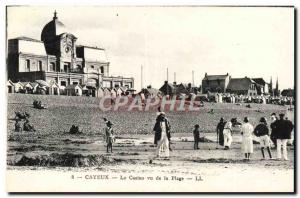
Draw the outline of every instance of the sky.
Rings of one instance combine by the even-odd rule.
[[[78,39],[76,43],[104,48],[110,63],[110,75],[117,76],[134,77],[136,90],[149,85],[159,89],[167,77],[167,67],[169,81],[174,82],[174,73],[176,73],[176,83],[187,83],[192,82],[192,71],[194,71],[194,86],[199,86],[206,72],[213,75],[229,73],[234,78],[244,77],[263,78],[269,83],[271,76],[274,85],[278,76],[279,89],[294,88],[294,8],[264,7],[137,7],[103,7],[99,6],[81,7],[72,6],[46,7],[22,6],[24,7],[7,7],[7,39],[21,36],[25,36],[40,40],[41,32],[44,26],[52,19],[54,11],[56,9],[58,18],[67,28],[68,32],[74,34]],[[143,77],[143,81],[141,84],[141,72]]]

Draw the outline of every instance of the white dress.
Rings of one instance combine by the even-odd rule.
[[[157,149],[157,156],[160,157],[169,157],[169,142],[166,131],[166,123],[164,122],[160,122],[162,132],[161,130],[161,138],[158,142]]]
[[[226,123],[223,130],[224,142],[224,146],[226,146],[230,147],[233,139],[232,138],[231,131],[232,133],[232,123],[230,122],[226,122]]]
[[[254,130],[253,126],[249,123],[244,123],[241,128],[241,132],[243,133],[242,138],[242,146],[241,144],[242,149],[242,153],[253,153],[253,137],[252,135]]]

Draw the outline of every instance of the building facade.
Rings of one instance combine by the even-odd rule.
[[[134,78],[126,78],[121,76],[113,77],[109,75],[110,64],[106,57],[105,50],[101,48],[81,45],[76,45],[77,37],[67,31],[65,25],[58,20],[56,11],[52,20],[44,26],[41,35],[41,40],[38,40],[26,37],[20,37],[8,40],[8,53],[7,58],[8,74],[8,78],[14,82],[21,81],[27,81],[32,82],[36,80],[43,80],[47,82],[54,81],[61,87],[65,88],[69,85],[74,85],[78,84],[82,85],[86,85],[94,87],[105,87],[112,88],[121,86],[130,89],[134,87]]]
[[[228,73],[225,75],[207,75],[207,73],[205,73],[205,76],[202,81],[202,93],[212,92],[225,93],[228,85],[231,78],[229,74]]]
[[[248,95],[253,96],[257,95],[257,91],[256,84],[251,78],[245,77],[243,78],[231,78],[231,79],[227,87],[227,92],[232,94],[243,95]]]

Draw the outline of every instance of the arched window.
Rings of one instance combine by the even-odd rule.
[[[30,70],[30,60],[28,59],[26,59],[25,71],[29,72]]]
[[[101,74],[104,74],[104,67],[102,66],[101,65],[100,70]]]

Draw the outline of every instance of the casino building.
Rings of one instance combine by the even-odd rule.
[[[110,64],[106,57],[105,50],[101,48],[75,44],[78,38],[71,33],[68,32],[64,24],[58,20],[57,13],[55,12],[52,20],[43,27],[41,34],[41,40],[25,37],[20,37],[8,40],[8,68],[8,79],[14,82],[33,82],[36,80],[43,80],[47,82],[55,82],[61,87],[65,87],[69,85],[85,85],[91,87],[104,87],[108,88],[123,87],[131,90],[134,86],[134,78],[126,78],[121,76],[113,77],[109,75],[109,70]]]

